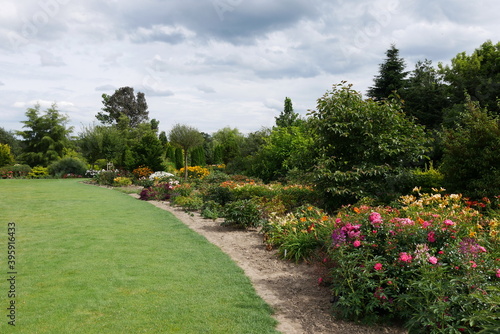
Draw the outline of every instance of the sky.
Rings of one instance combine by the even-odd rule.
[[[500,42],[500,2],[496,0],[359,0],[355,1],[341,0],[133,0],[0,0],[0,126],[6,130],[22,130],[26,110],[39,103],[43,112],[55,102],[60,111],[69,117],[68,126],[73,126],[75,134],[97,122],[95,115],[102,109],[102,94],[112,95],[116,89],[127,86],[145,94],[149,109],[149,117],[160,121],[160,130],[168,133],[174,124],[185,124],[210,134],[225,127],[237,128],[241,133],[248,133],[272,126],[283,108],[285,97],[291,98],[295,112],[305,117],[309,110],[315,110],[317,100],[336,84],[345,81],[364,94],[371,85],[392,43],[397,47],[409,70],[420,60],[430,59],[436,67],[439,62],[447,64],[460,52],[470,54],[488,39],[495,43]]]

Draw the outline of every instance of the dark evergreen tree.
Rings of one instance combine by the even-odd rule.
[[[386,99],[392,94],[396,93],[399,94],[401,89],[405,86],[405,79],[408,73],[404,71],[406,66],[404,59],[399,57],[399,51],[394,44],[386,51],[386,58],[384,63],[380,64],[379,74],[374,79],[374,85],[368,89],[367,95],[374,100],[379,101]]]
[[[447,88],[443,82],[442,77],[434,67],[433,69],[431,60],[426,60],[417,62],[407,81],[406,89],[398,91],[405,102],[403,108],[407,114],[416,118],[418,123],[424,125],[428,128],[439,128],[443,121],[443,110],[451,106],[446,92]]]

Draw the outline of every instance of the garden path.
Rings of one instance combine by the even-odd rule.
[[[154,205],[173,214],[190,228],[200,234],[227,254],[241,267],[252,282],[255,289],[259,296],[267,302],[275,311],[274,317],[279,321],[277,329],[285,334],[347,334],[401,334],[406,333],[404,329],[384,327],[365,326],[333,319],[330,313],[330,294],[327,287],[318,285],[318,279],[321,275],[320,269],[312,265],[304,263],[298,264],[278,259],[275,251],[267,251],[262,240],[262,235],[255,230],[244,231],[221,226],[221,220],[215,221],[203,218],[197,213],[188,213],[181,209],[170,206],[169,202],[149,201]],[[138,197],[137,193],[131,195]]]

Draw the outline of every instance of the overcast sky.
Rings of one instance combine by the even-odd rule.
[[[128,86],[145,93],[150,117],[160,121],[160,130],[169,131],[176,122],[192,126],[203,132],[212,133],[227,126],[246,133],[274,125],[274,119],[283,108],[285,97],[291,97],[295,111],[303,115],[316,106],[316,100],[334,85],[344,80],[363,93],[371,86],[388,49],[393,42],[411,70],[417,60],[431,59],[436,66],[438,62],[447,63],[460,52],[471,53],[487,40],[500,41],[500,2],[496,0],[359,0],[355,1],[341,0],[133,0],[0,0],[0,126],[7,130],[21,130],[27,109],[39,101],[43,111],[54,102],[68,115],[76,133],[96,121],[95,116],[102,107],[102,93],[111,94],[120,87]]]

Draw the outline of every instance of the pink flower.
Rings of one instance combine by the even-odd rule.
[[[471,267],[474,268],[478,267],[477,266],[477,264],[473,261],[469,261],[470,264],[471,262]]]
[[[500,278],[500,270],[499,268],[496,272],[496,277]]]
[[[318,280],[318,284],[321,285],[323,282],[323,278],[320,277]]]
[[[443,223],[448,226],[455,226],[455,223],[451,220],[448,219],[443,222]]]
[[[372,225],[377,226],[382,224],[383,222],[382,218],[380,214],[381,213],[376,212],[372,212],[369,217],[369,221],[370,221]]]
[[[378,271],[378,270],[382,270],[382,266],[383,267],[381,263],[377,263],[374,265],[374,269]]]
[[[428,258],[429,263],[433,264],[437,264],[438,260],[436,257],[432,256]]]
[[[478,249],[482,252],[487,252],[486,248],[482,246],[478,246]]]
[[[405,252],[401,252],[399,258],[400,261],[408,263],[411,263],[412,259],[412,256],[409,254]]]
[[[423,221],[422,223],[422,227],[425,228],[426,228],[430,226],[432,226],[430,225],[432,224],[427,221]]]
[[[432,231],[428,233],[428,238],[427,238],[430,243],[431,241],[431,243],[436,241],[435,234],[435,233],[436,232]]]
[[[353,243],[354,248],[355,247],[357,247],[361,246],[361,242],[359,240],[355,240]]]

